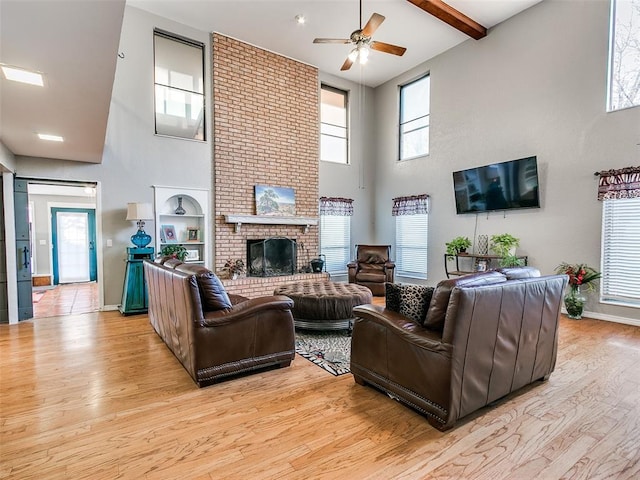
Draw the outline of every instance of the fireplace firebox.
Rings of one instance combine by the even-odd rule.
[[[295,240],[284,237],[274,237],[266,239],[247,240],[247,255],[248,275],[256,277],[265,277],[291,275],[296,273],[297,257],[297,245]]]

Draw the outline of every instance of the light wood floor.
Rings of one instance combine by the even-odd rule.
[[[35,320],[13,326],[0,325],[0,478],[23,479],[417,479],[429,478],[502,479],[640,479],[640,328],[598,321],[562,319],[558,365],[548,382],[540,383],[475,414],[445,434],[433,429],[421,416],[372,388],[356,385],[350,375],[334,377],[298,355],[291,367],[236,379],[199,390],[152,329],[145,315],[124,317],[115,311]]]

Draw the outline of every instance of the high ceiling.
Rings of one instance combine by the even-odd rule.
[[[41,89],[8,81],[0,75],[0,140],[16,155],[63,159],[96,163],[101,162],[125,0],[0,0],[0,62],[45,72],[45,87]],[[346,38],[359,27],[359,2],[355,0],[127,0],[127,4],[204,31],[215,31],[318,67],[322,71],[374,87],[470,38],[405,0],[364,0],[362,16],[364,24],[374,12],[386,16],[385,20],[373,36],[374,40],[407,47],[407,52],[401,57],[373,51],[366,66],[356,65],[345,73],[339,70],[352,46],[336,44],[312,44],[315,37]],[[449,4],[488,29],[542,0],[448,0]],[[64,143],[42,142],[35,137],[35,132],[56,133],[66,138]],[[307,21],[303,26],[295,21],[296,15],[304,15]]]

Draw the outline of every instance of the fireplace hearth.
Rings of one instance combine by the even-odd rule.
[[[284,237],[274,237],[266,239],[247,240],[247,254],[248,276],[257,277],[267,277],[289,275],[296,273],[297,257],[297,245],[295,240]]]

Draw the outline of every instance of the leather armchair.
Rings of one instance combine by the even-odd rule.
[[[348,264],[348,277],[349,283],[354,283],[368,287],[375,296],[383,296],[385,292],[385,282],[394,282],[394,275],[395,263],[390,260],[390,245],[356,245],[356,259]]]
[[[567,275],[536,276],[536,269],[524,268],[488,272],[442,281],[436,288],[426,287],[421,305],[415,302],[418,296],[414,293],[403,296],[405,302],[413,301],[416,306],[392,311],[388,295],[387,306],[364,305],[353,308],[355,320],[352,336],[351,371],[357,384],[368,384],[386,392],[393,398],[418,411],[426,417],[430,424],[440,430],[451,429],[457,420],[529,384],[548,378],[556,365],[558,324],[563,295],[568,279]],[[422,286],[410,285],[415,289]]]

